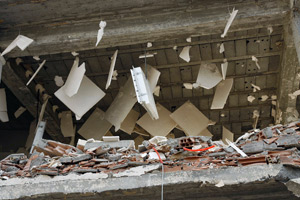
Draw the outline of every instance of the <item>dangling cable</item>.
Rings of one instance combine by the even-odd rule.
[[[161,195],[161,200],[163,200],[163,190],[164,176],[164,169],[163,162],[158,152],[155,148],[156,147],[152,147],[155,152],[157,153],[159,160],[162,165],[162,180]]]

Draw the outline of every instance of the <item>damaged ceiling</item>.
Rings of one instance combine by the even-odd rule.
[[[60,88],[55,82],[55,77],[60,75],[65,83],[75,59],[74,52],[78,53],[79,65],[85,63],[86,70],[85,75],[102,90],[107,94],[78,121],[73,113],[73,120],[77,133],[97,107],[106,112],[122,87],[131,76],[130,69],[141,66],[146,68],[152,66],[161,73],[157,84],[160,88],[158,96],[154,95],[155,101],[172,113],[188,100],[214,124],[207,127],[208,131],[213,134],[213,139],[221,139],[223,126],[234,133],[235,139],[254,126],[253,111],[258,111],[257,128],[263,128],[275,122],[272,113],[276,106],[276,97],[279,93],[282,65],[282,57],[284,49],[285,19],[289,10],[288,1],[241,1],[237,0],[227,1],[180,1],[170,0],[162,2],[154,0],[145,2],[133,1],[122,3],[105,1],[100,4],[86,1],[81,7],[76,0],[63,4],[59,1],[11,1],[7,3],[1,2],[0,5],[3,11],[0,15],[0,46],[2,52],[19,33],[33,39],[33,44],[23,51],[16,49],[4,56],[8,62],[4,67],[2,81],[28,111],[35,117],[37,116],[37,103],[39,111],[46,94],[50,95],[44,116],[47,121],[47,133],[53,138],[60,141],[66,140],[60,132],[60,113],[70,109],[53,94]],[[216,87],[205,89],[201,87],[189,89],[183,85],[196,83],[200,65],[213,63],[217,65],[217,69],[222,72],[221,64],[227,61],[228,65],[225,79],[233,79],[232,87],[225,105],[223,109],[211,109]],[[118,50],[115,67],[118,74],[107,90],[105,89],[113,54]],[[221,37],[229,15],[228,10],[234,8],[239,11],[225,38]],[[97,47],[95,47],[100,19],[107,22],[102,39]],[[118,135],[122,138],[137,138],[137,134],[129,135],[121,130],[115,132],[115,127],[109,128],[113,135]],[[26,71],[33,74],[44,60],[47,61],[27,88],[26,85],[31,76],[26,76]],[[134,109],[140,118],[147,112],[139,103],[135,103]],[[189,63],[180,55],[184,47],[189,47]],[[176,137],[183,136],[182,127],[171,128]],[[46,88],[41,94],[37,94],[36,85]],[[139,57],[146,53],[154,55],[145,59]],[[29,125],[33,119],[25,118],[23,122]],[[220,48],[223,44],[225,51],[220,54]],[[38,10],[35,15],[29,14],[32,10]],[[53,105],[59,107],[53,113]],[[83,137],[77,134],[77,138]],[[23,128],[28,130],[29,126]]]

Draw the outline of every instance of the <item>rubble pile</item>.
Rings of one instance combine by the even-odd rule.
[[[44,140],[38,145],[34,147],[35,150],[28,160],[27,155],[21,154],[13,154],[0,161],[0,176],[3,180],[15,177],[33,177],[39,175],[47,175],[51,176],[64,175],[71,173],[103,173],[116,175],[123,172],[130,171],[138,167],[157,166],[143,172],[149,172],[162,169],[159,161],[163,163],[164,172],[169,172],[181,170],[202,170],[210,168],[217,168],[231,166],[239,166],[265,164],[282,164],[300,167],[300,157],[298,148],[300,147],[300,122],[298,121],[285,126],[281,125],[277,125],[265,128],[261,130],[257,129],[249,131],[232,143],[230,141],[228,146],[222,141],[212,141],[210,137],[204,136],[194,136],[171,139],[161,136],[156,136],[147,141],[146,139],[136,151],[133,140],[125,140],[108,142],[96,141],[92,139],[85,141],[80,141],[76,147],[49,140]]]

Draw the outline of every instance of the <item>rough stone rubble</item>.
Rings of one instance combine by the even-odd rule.
[[[158,162],[163,162],[164,168],[164,172],[201,170],[231,166],[261,165],[274,164],[281,164],[296,167],[300,167],[300,152],[298,149],[300,146],[300,120],[286,125],[277,125],[259,130],[258,129],[249,131],[235,141],[235,145],[248,156],[244,157],[229,145],[225,145],[222,141],[213,141],[207,136],[184,137],[173,139],[157,136],[149,140],[144,140],[137,151],[134,147],[134,141],[130,140],[124,140],[113,142],[108,142],[96,141],[92,139],[88,140],[84,145],[78,143],[77,147],[49,140],[43,140],[39,145],[35,146],[35,152],[28,158],[23,154],[13,154],[0,161],[0,179],[5,180],[15,177],[34,177],[38,175],[47,175],[51,176],[66,175],[72,173],[101,173],[112,177],[131,176],[141,175],[156,170],[161,170],[161,164]]]

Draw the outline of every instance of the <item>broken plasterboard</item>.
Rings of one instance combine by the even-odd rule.
[[[97,41],[95,46],[97,47],[102,38],[104,33],[104,29],[106,26],[106,22],[104,21],[100,21],[99,25],[99,29],[97,35]]]
[[[108,89],[109,85],[110,86],[113,75],[115,65],[118,52],[118,50],[116,50],[111,60],[111,63],[109,72],[107,81],[105,89]]]
[[[93,139],[99,140],[107,133],[112,126],[106,119],[104,119],[105,114],[101,109],[97,108],[94,111],[78,131],[79,134],[86,139],[95,138]]]
[[[226,24],[223,34],[220,36],[223,38],[226,36],[229,29],[233,21],[237,14],[238,10],[234,10],[236,9],[234,7],[232,13],[230,13],[230,16]]]
[[[226,75],[228,66],[228,63],[226,59],[225,59],[224,63],[221,64],[222,77],[224,81],[226,79]]]
[[[202,87],[206,89],[210,89],[217,85],[222,79],[222,76],[216,65],[216,64],[211,63],[209,64],[201,64],[198,74],[196,82],[196,83],[193,84],[193,88]]]
[[[201,136],[205,136],[212,137],[213,136],[210,131],[206,128],[207,129],[205,129],[198,135]]]
[[[232,142],[234,141],[234,134],[226,128],[223,126],[222,137],[222,141],[226,144],[227,144],[226,139],[227,139]]]
[[[56,97],[60,100],[73,112],[80,118],[89,110],[99,101],[105,96],[105,93],[95,84],[87,77],[85,76],[84,75],[80,86],[77,93],[71,97],[67,96],[64,92],[64,86],[62,87],[54,93]]]
[[[61,114],[61,118],[60,125],[61,131],[64,137],[70,137],[74,136],[74,130],[73,126],[72,115],[71,111],[63,111]]]
[[[200,111],[190,102],[188,101],[185,103],[176,110],[170,116],[183,130],[188,136],[198,136],[205,129],[206,129],[210,120]]]
[[[222,81],[217,85],[213,100],[211,107],[211,109],[223,109],[225,104],[226,104],[227,99],[233,84],[233,79],[231,78],[232,79],[227,79]]]
[[[8,122],[9,120],[7,112],[7,108],[6,93],[4,88],[1,88],[0,91],[0,121],[4,122]]]
[[[108,109],[105,114],[105,119],[115,126],[115,131],[119,130],[122,123],[130,111],[133,107],[137,100],[134,87],[133,84],[132,77],[130,76],[124,86],[120,88],[119,92]],[[147,78],[149,82],[150,87],[154,90],[159,78],[160,72],[156,69],[153,67],[149,65],[147,65]],[[145,72],[146,71],[146,67],[144,66],[143,68]]]
[[[82,63],[79,68],[78,66],[79,64],[79,59],[77,56],[76,59],[74,61],[73,65],[66,81],[64,86],[62,87],[64,92],[67,96],[71,97],[77,93],[81,84],[83,77],[86,71],[85,64],[86,63]]]
[[[125,132],[131,135],[132,131],[133,132],[136,122],[137,121],[139,116],[139,112],[136,111],[132,109],[126,117],[124,121],[121,124],[121,125],[120,129]]]
[[[14,114],[15,118],[17,118],[21,115],[26,111],[26,108],[25,108],[21,106],[17,109],[19,110],[16,110]]]
[[[167,136],[177,125],[175,121],[170,117],[171,112],[165,108],[161,105],[160,104],[156,104],[157,110],[159,115],[159,119],[157,120],[152,120],[148,113],[145,113],[137,122],[138,125],[140,126],[153,136]]]
[[[27,83],[26,86],[28,86],[35,77],[37,74],[42,68],[46,62],[46,60],[44,60],[39,66],[38,68]]]
[[[35,40],[33,40],[27,37],[22,35],[18,35],[14,41],[2,52],[1,56],[3,56],[8,53],[12,50],[17,46],[23,51]]]
[[[225,50],[224,43],[221,43],[220,46],[219,52],[220,54],[224,52]]]
[[[190,62],[190,57],[189,53],[191,46],[187,46],[185,47],[184,47],[179,55],[180,58],[187,62]]]
[[[154,119],[158,119],[159,117],[155,103],[153,95],[153,90],[150,89],[150,86],[148,81],[145,76],[144,72],[142,71],[141,67],[137,67],[130,70],[131,72],[132,77],[135,90],[137,99],[140,104],[145,108],[153,120]]]

